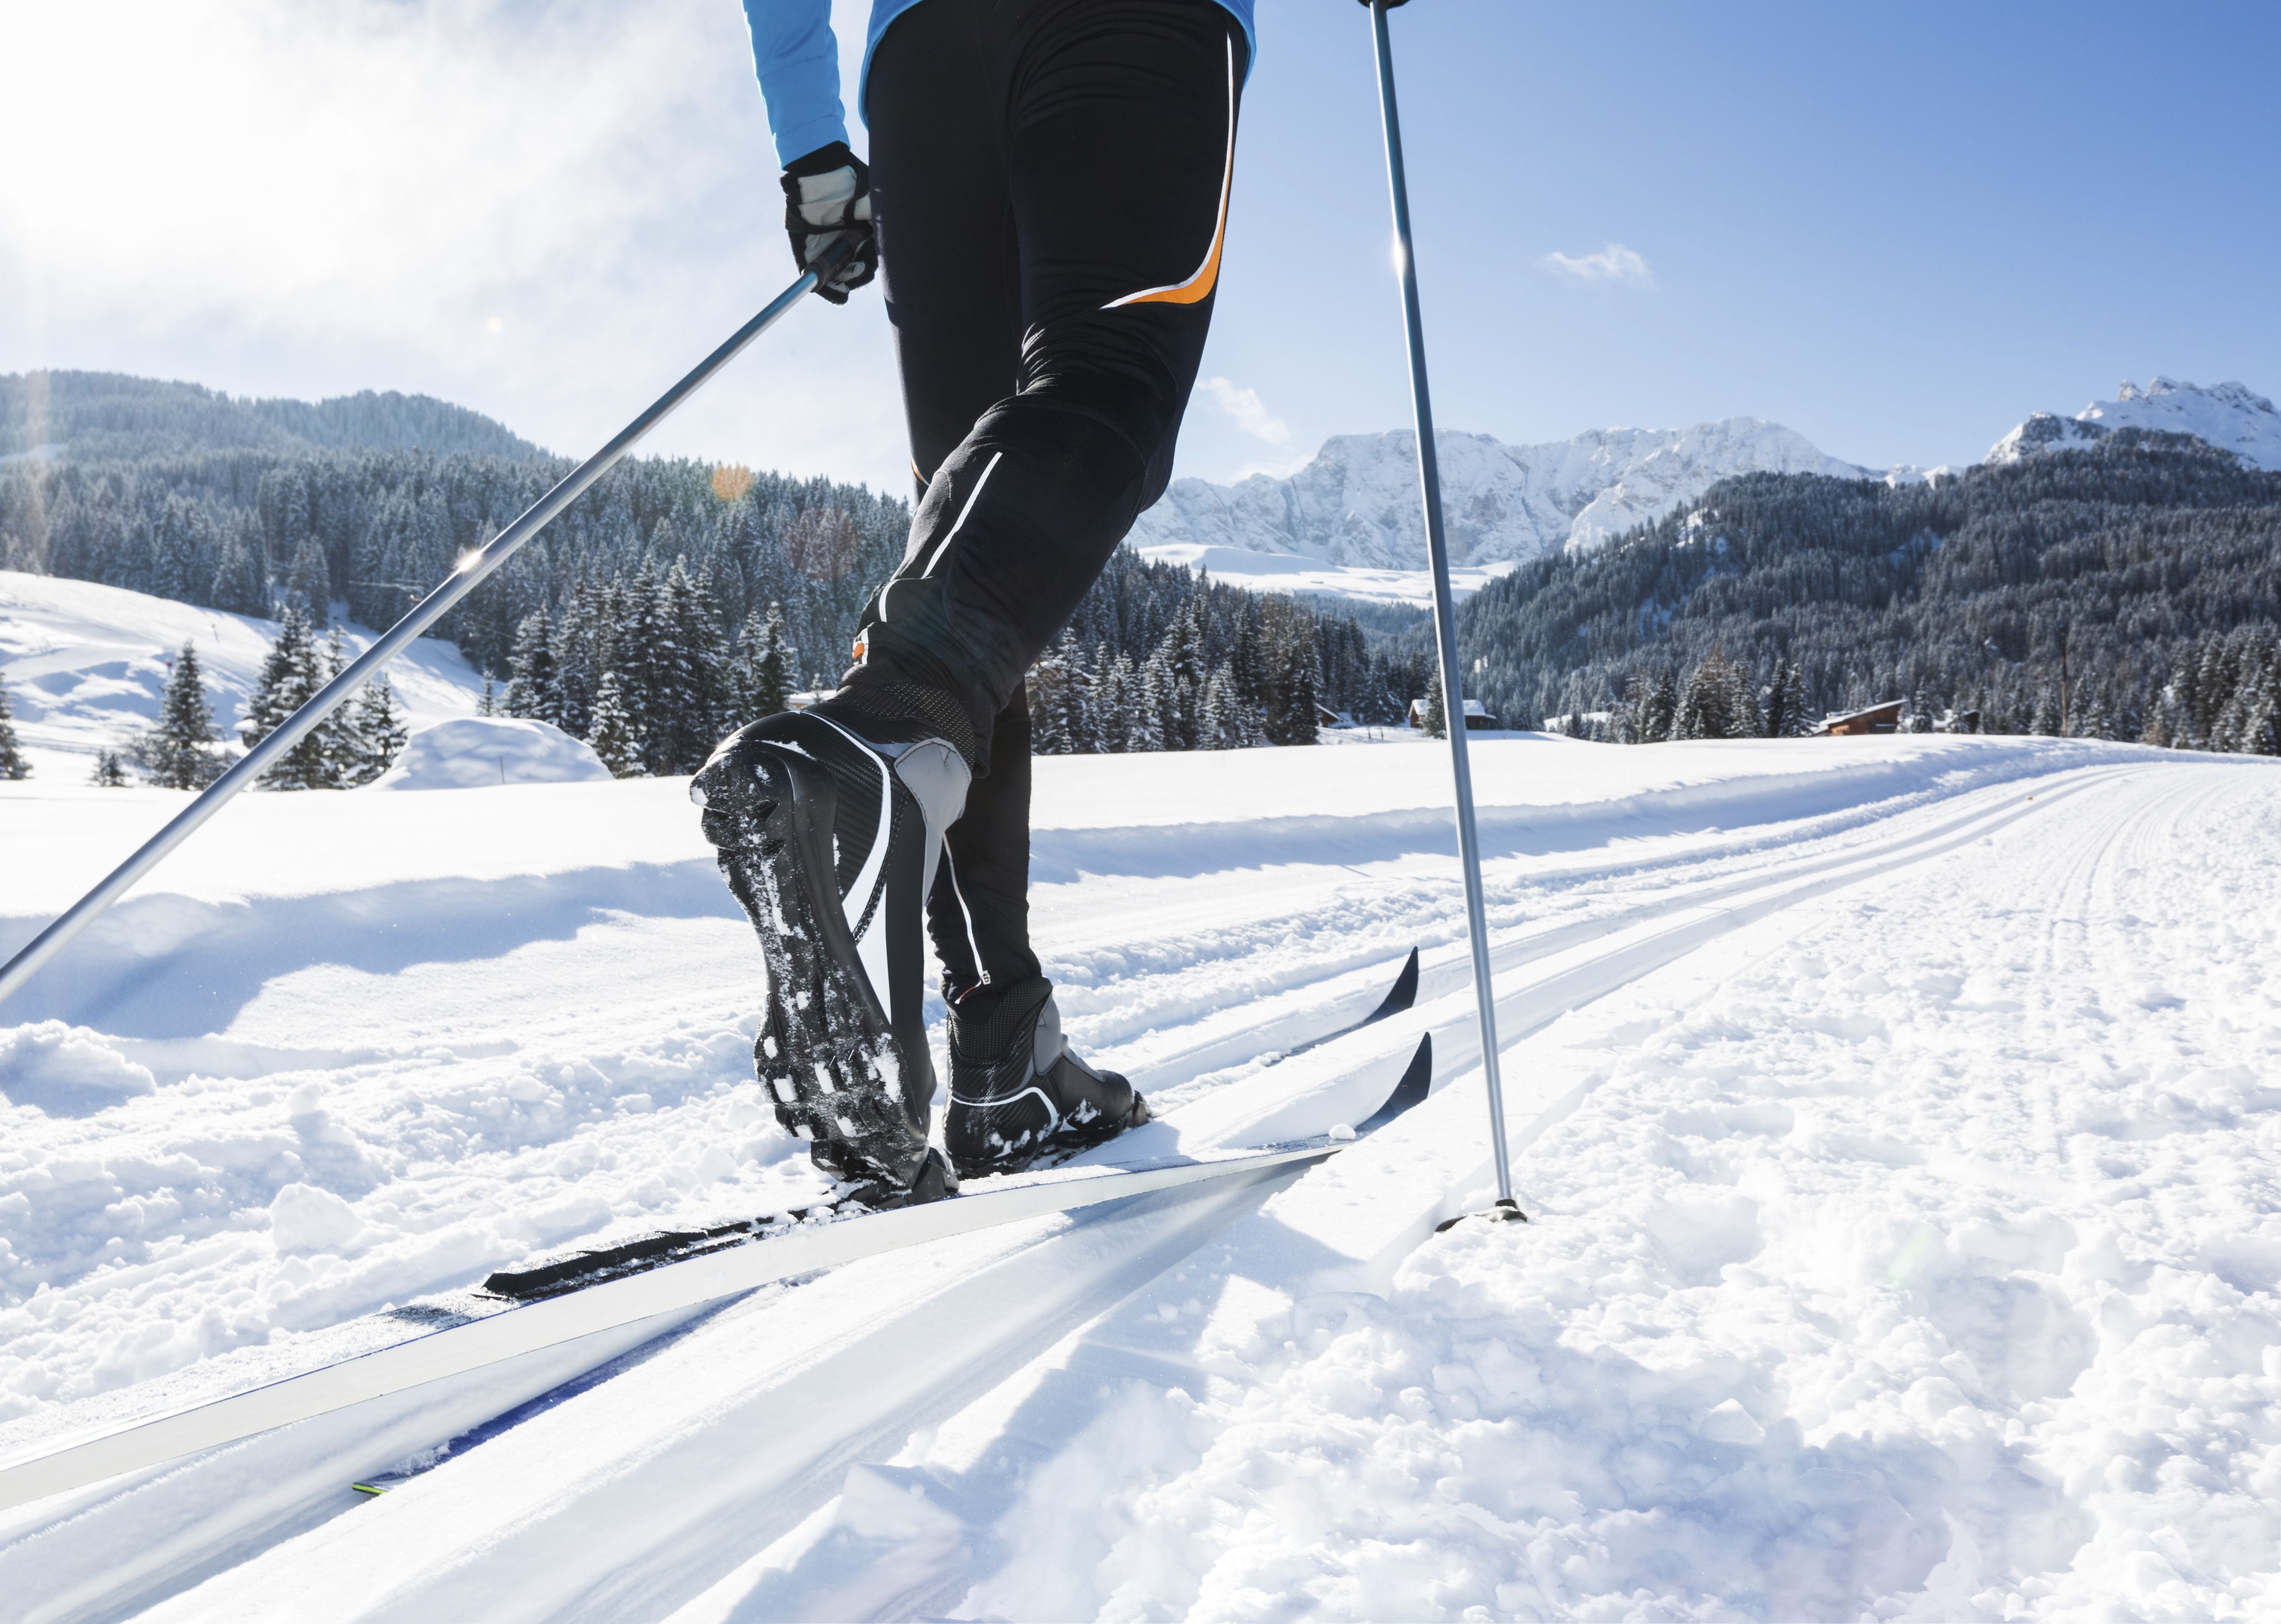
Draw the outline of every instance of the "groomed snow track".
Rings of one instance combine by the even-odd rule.
[[[883,1460],[1308,1175],[1280,1171],[1246,1184],[1171,1192],[870,1260],[797,1285],[307,1422],[166,1467],[44,1501],[0,1519],[0,1593],[26,1621],[152,1617],[551,1620],[657,1620],[692,1601],[839,1494],[852,1466]],[[1796,904],[1933,860],[2053,807],[2158,770],[2128,764],[2056,771],[1910,805],[1892,815],[1736,843],[1699,879],[1667,861],[1600,871],[1624,897],[1585,918],[1497,931],[1494,951],[1500,1034],[1515,1045],[1560,1016]],[[1187,1104],[1187,1120],[1223,1143],[1256,1143],[1354,1116],[1362,1101],[1342,1084],[1433,1035],[1438,1097],[1353,1156],[1419,1159],[1413,1202],[1334,1213],[1292,1235],[1320,1285],[1368,1289],[1440,1221],[1481,1197],[1488,1169],[1477,1086],[1478,1052],[1463,944],[1447,940],[1427,952],[1414,1011]],[[375,1502],[354,1495],[348,1484],[521,1406],[516,1421]],[[1579,1099],[1563,1078],[1508,1072],[1514,1145],[1525,1147]],[[1192,1076],[1233,1058],[1241,1035],[1204,1023],[1171,1072]],[[1305,1012],[1332,1026],[1344,1009]]]

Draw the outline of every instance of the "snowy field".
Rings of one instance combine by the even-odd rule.
[[[27,1620],[1565,1619],[2220,1619],[2281,1617],[2281,771],[2269,763],[2056,741],[1929,737],[1607,747],[1520,735],[1475,740],[1516,1181],[1531,1224],[1434,1226],[1490,1194],[1442,753],[1425,743],[1038,762],[1036,931],[1077,1043],[1139,1080],[1186,1143],[1239,1143],[1355,1118],[1356,1078],[1434,1035],[1436,1095],[1394,1127],[1311,1172],[1140,1200],[884,1257],[527,1368],[373,1405],[0,1515],[0,1612]],[[519,1258],[784,1206],[815,1187],[748,1075],[759,953],[712,867],[680,780],[244,797],[0,1013],[0,1449],[293,1366]],[[0,787],[0,948],[12,949],[181,802],[163,791],[84,789],[59,774]],[[1265,1058],[1367,1009],[1414,943],[1427,968],[1413,1012],[1279,1066]],[[375,1501],[348,1483],[407,1463],[424,1469]]]
[[[1202,543],[1179,542],[1135,547],[1150,562],[1181,565],[1207,574],[1214,581],[1264,593],[1318,593],[1375,604],[1430,607],[1434,597],[1430,571],[1339,564],[1308,556]],[[1459,602],[1517,567],[1509,560],[1478,565],[1455,565],[1450,572],[1453,597]]]
[[[233,741],[278,626],[276,622],[199,607],[90,582],[0,570],[0,674],[5,675],[18,733],[36,775],[48,781],[86,779],[98,750],[119,748],[126,735],[155,721],[173,657],[185,641],[194,642],[218,725]],[[409,726],[416,727],[476,713],[483,681],[450,643],[422,638],[389,666],[388,675]],[[372,642],[372,632],[352,625],[343,629],[352,658]]]

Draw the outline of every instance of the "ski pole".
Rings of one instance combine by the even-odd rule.
[[[1454,781],[1456,817],[1496,1183],[1496,1218],[1525,1218],[1512,1195],[1504,1120],[1490,961],[1458,645],[1419,304],[1386,12],[1405,0],[1363,0],[1371,12],[1412,396],[1424,517],[1432,578],[1438,664]]]
[[[0,967],[0,1002],[7,998],[134,884],[316,727],[399,651],[469,593],[624,456],[647,432],[709,380],[847,258],[854,245],[844,239],[831,245],[800,277],[592,456],[565,477],[484,546],[463,555],[452,573],[360,656],[225,772],[160,830]]]

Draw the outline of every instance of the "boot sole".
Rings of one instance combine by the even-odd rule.
[[[838,893],[831,833],[837,791],[828,774],[786,750],[761,745],[719,784],[707,784],[703,825],[731,887],[756,927],[769,979],[769,1012],[755,1045],[755,1066],[782,1127],[818,1148],[818,1164],[843,1177],[901,1182],[896,1151],[910,1148],[903,1122],[899,1060],[885,1013],[862,970]]]

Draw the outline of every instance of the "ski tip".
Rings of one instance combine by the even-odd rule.
[[[1433,1076],[1432,1035],[1423,1035],[1404,1073],[1379,1110],[1356,1128],[1357,1135],[1365,1135],[1388,1124],[1428,1097]]]
[[[1366,1025],[1408,1010],[1414,1004],[1419,977],[1419,956],[1418,948],[1413,947],[1388,994],[1378,1007],[1360,1024]]]
[[[350,1485],[352,1490],[364,1495],[376,1497],[388,1491],[385,1487],[372,1483],[359,1482]]]
[[[1478,1212],[1461,1213],[1435,1226],[1435,1233],[1445,1233],[1470,1218],[1481,1218],[1494,1222],[1511,1221],[1529,1222],[1527,1216],[1512,1197],[1498,1199],[1491,1207]]]

